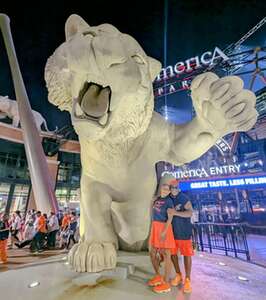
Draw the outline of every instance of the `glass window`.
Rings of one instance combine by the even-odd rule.
[[[4,183],[0,183],[0,213],[4,212],[6,207],[9,193],[10,188],[10,184]]]
[[[23,185],[17,184],[15,187],[15,188],[12,200],[11,211],[14,211],[18,210],[22,211],[22,212],[26,210],[26,207],[29,194],[29,189],[30,191],[29,185]]]

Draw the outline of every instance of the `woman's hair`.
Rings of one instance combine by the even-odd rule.
[[[159,189],[160,184],[158,183],[157,183],[155,191],[153,196],[156,197],[158,197]]]
[[[164,186],[168,186],[170,190],[169,184],[165,183],[158,183],[156,188],[156,192],[154,194],[154,198],[158,199],[156,198],[160,197],[160,192],[162,187]]]

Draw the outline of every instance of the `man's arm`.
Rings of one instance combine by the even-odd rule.
[[[185,211],[183,212],[177,211],[174,209],[169,208],[167,211],[168,212],[168,216],[170,217],[177,216],[185,218],[191,218],[193,213],[193,209],[192,205],[190,201],[188,201],[185,205],[185,207],[184,205]]]

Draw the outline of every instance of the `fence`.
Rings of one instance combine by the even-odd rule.
[[[243,258],[243,255],[250,262],[250,256],[246,236],[245,228],[243,224],[234,224],[212,223],[194,223],[193,226],[193,242],[197,249],[201,251],[208,251],[211,253],[215,250],[221,251],[225,253],[225,255],[232,255]]]

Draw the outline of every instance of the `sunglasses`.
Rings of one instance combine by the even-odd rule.
[[[170,189],[176,189],[177,191],[178,187],[179,186],[171,186]]]

